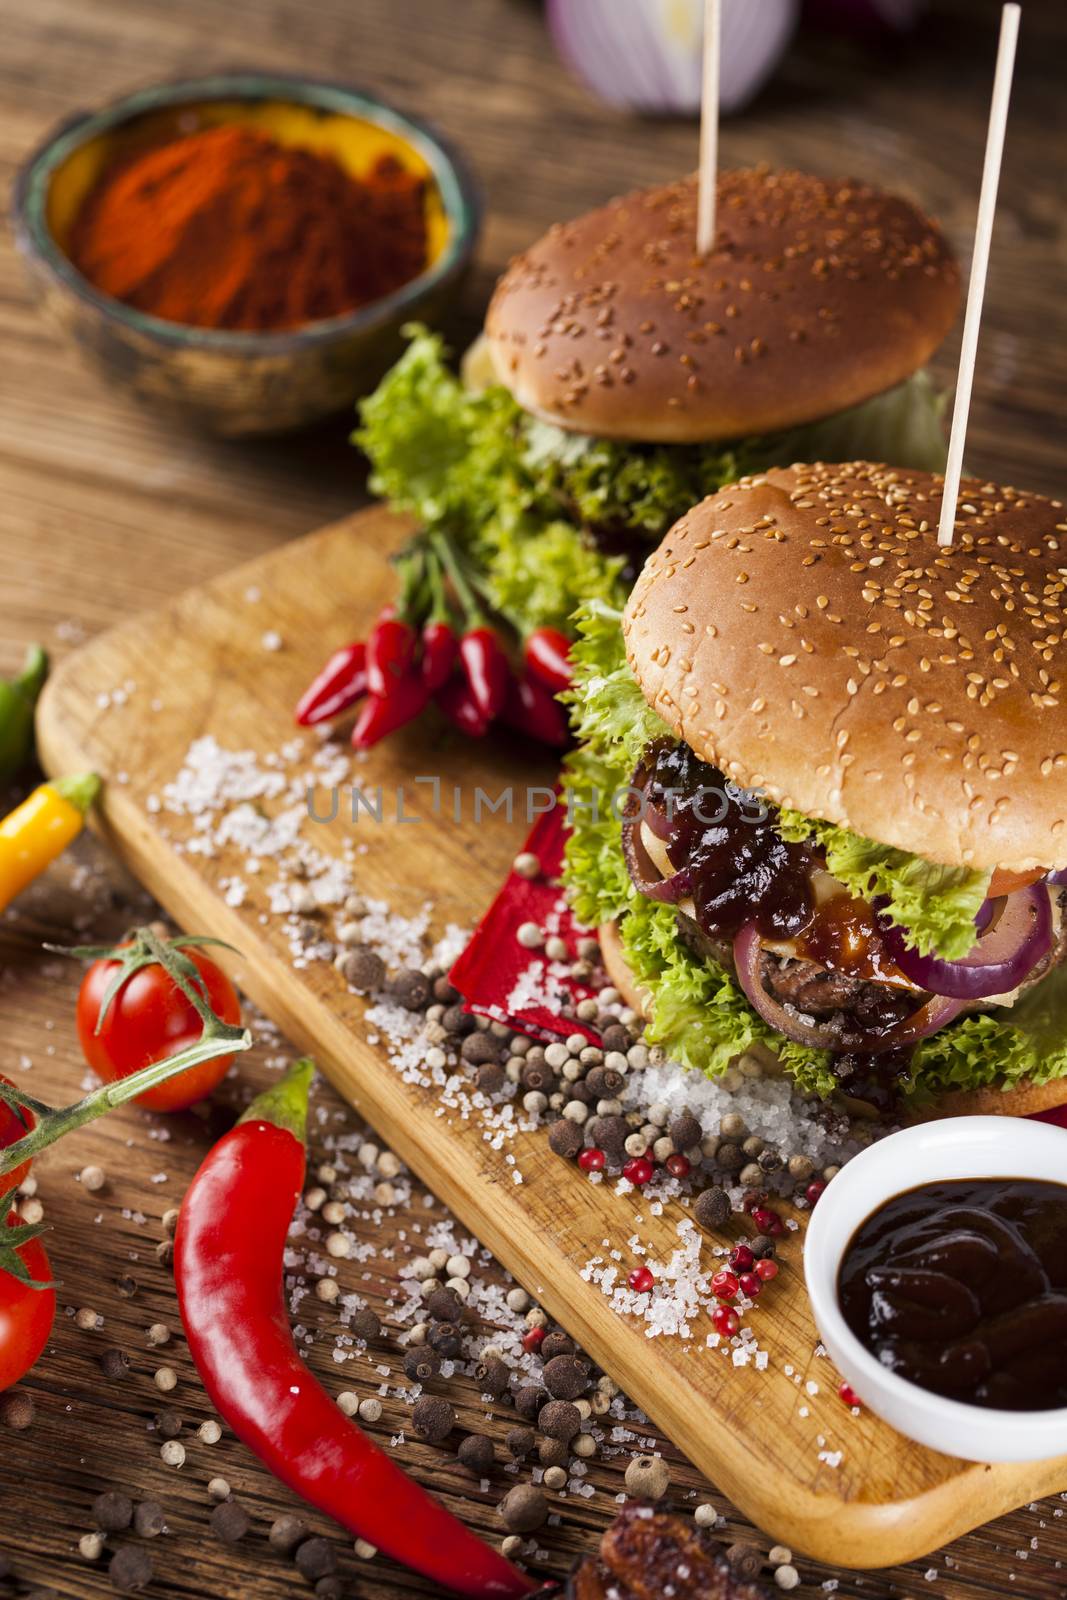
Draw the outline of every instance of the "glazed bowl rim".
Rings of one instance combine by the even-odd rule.
[[[933,1393],[886,1369],[848,1327],[838,1301],[837,1287],[840,1264],[857,1227],[889,1199],[923,1184],[960,1178],[1025,1178],[1067,1184],[1067,1131],[1057,1125],[993,1114],[921,1123],[886,1136],[850,1160],[834,1178],[811,1214],[804,1243],[805,1278],[814,1319],[830,1356],[866,1406],[906,1436],[948,1454],[980,1462],[1035,1461],[1067,1453],[1067,1406],[1022,1412],[983,1407]]]
[[[158,82],[127,93],[94,110],[76,112],[49,131],[20,166],[13,190],[12,212],[18,248],[37,259],[63,287],[102,314],[166,345],[257,357],[301,351],[354,334],[372,332],[408,311],[414,316],[422,298],[460,273],[472,257],[480,231],[483,211],[481,194],[464,157],[431,122],[402,110],[368,89],[328,78],[250,69],[225,71]],[[326,110],[383,128],[416,150],[430,168],[449,224],[449,235],[439,256],[427,269],[386,296],[352,312],[277,331],[222,330],[175,322],[145,313],[94,287],[62,250],[47,224],[45,208],[49,184],[56,169],[86,142],[146,114],[173,106],[239,99],[274,100]]]

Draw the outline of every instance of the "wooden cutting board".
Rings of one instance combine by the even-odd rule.
[[[800,1236],[785,1241],[782,1272],[749,1318],[771,1360],[767,1371],[732,1367],[705,1347],[706,1321],[698,1317],[690,1340],[645,1337],[643,1323],[623,1318],[579,1271],[595,1256],[616,1248],[627,1271],[636,1211],[655,1260],[677,1247],[678,1207],[657,1219],[635,1195],[622,1200],[551,1154],[543,1130],[495,1151],[474,1124],[442,1115],[434,1094],[405,1081],[359,1025],[363,1007],[325,961],[295,969],[282,917],[267,914],[270,873],[247,875],[242,851],[226,848],[212,856],[181,850],[195,824],[159,809],[156,798],[176,775],[193,740],[209,734],[224,748],[267,757],[292,736],[291,706],[330,648],[362,633],[393,588],[387,558],[407,530],[384,511],[373,509],[297,542],[101,636],[62,663],[47,689],[39,714],[39,743],[51,772],[93,768],[107,780],[98,821],[100,832],[185,929],[220,936],[243,953],[228,963],[244,988],[291,1040],[314,1054],[323,1070],[386,1140],[718,1487],[773,1538],[822,1560],[863,1569],[919,1557],[1011,1507],[1067,1487],[1067,1457],[1034,1465],[974,1466],[911,1444],[868,1413],[854,1419],[836,1396],[837,1377],[818,1345],[802,1281]],[[440,774],[444,784],[496,793],[508,783],[551,783],[554,767],[516,740],[476,744],[420,723],[353,768],[365,791],[381,784],[387,798],[403,787],[420,824],[351,822],[342,804],[337,821],[313,825],[315,846],[339,857],[356,840],[359,889],[411,914],[431,897],[435,930],[473,924],[494,894],[527,830],[523,817],[485,814],[478,825],[431,817],[426,788],[412,788],[414,775]],[[514,1182],[513,1153],[524,1181]]]

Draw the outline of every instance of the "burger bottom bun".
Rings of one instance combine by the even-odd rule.
[[[1040,1086],[1025,1078],[1008,1091],[993,1085],[975,1089],[948,1092],[909,1113],[909,1120],[915,1122],[964,1115],[994,1115],[1027,1116],[1054,1109],[1067,1103],[1067,1077],[1060,1077]],[[625,957],[617,920],[599,926],[598,935],[605,971],[625,1002],[648,1021],[651,1010],[651,992],[637,983]],[[855,1111],[862,1115],[862,1103],[853,1102]]]

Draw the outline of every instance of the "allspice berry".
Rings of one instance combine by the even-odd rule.
[[[542,1342],[540,1349],[542,1360],[546,1363],[559,1355],[573,1355],[575,1351],[575,1346],[572,1340],[565,1334],[558,1330],[548,1334]]]
[[[724,1226],[731,1214],[732,1209],[729,1197],[724,1189],[713,1186],[701,1192],[694,1204],[693,1213],[698,1225],[710,1231],[718,1231]]]
[[[237,1500],[230,1498],[218,1505],[212,1512],[210,1521],[213,1533],[223,1543],[236,1543],[246,1535],[251,1525],[251,1520],[243,1505]]]
[[[759,1548],[747,1543],[738,1542],[729,1546],[725,1552],[726,1558],[735,1577],[742,1581],[750,1581],[759,1577],[763,1567],[763,1558]]]
[[[441,1363],[440,1358],[435,1351],[424,1344],[410,1349],[405,1354],[403,1366],[405,1376],[414,1382],[425,1383],[431,1380],[439,1374]]]
[[[530,1421],[536,1418],[543,1405],[547,1403],[550,1397],[546,1389],[537,1384],[529,1384],[519,1389],[515,1396],[515,1408],[519,1415]]]
[[[460,1050],[461,1059],[469,1065],[478,1066],[489,1063],[499,1063],[502,1051],[501,1042],[487,1030],[480,1030],[466,1036]]]
[[[462,1347],[461,1331],[458,1325],[452,1322],[437,1322],[431,1327],[427,1337],[427,1343],[439,1355],[444,1358],[451,1358],[460,1354]]]
[[[568,1445],[561,1440],[553,1438],[543,1438],[538,1445],[538,1459],[543,1468],[563,1465],[567,1460],[569,1453]]]
[[[476,1074],[476,1085],[479,1091],[489,1096],[497,1094],[503,1088],[506,1077],[503,1067],[497,1062],[489,1062],[480,1066]]]
[[[418,969],[404,969],[397,973],[387,986],[388,993],[409,1011],[424,1010],[430,1000],[432,989],[431,980]]]
[[[332,1544],[320,1535],[303,1540],[296,1550],[294,1559],[297,1569],[306,1580],[313,1583],[324,1577],[331,1575],[336,1570],[336,1555]]]
[[[481,1362],[476,1369],[476,1379],[479,1385],[479,1393],[494,1399],[501,1399],[509,1391],[511,1374],[508,1364],[500,1357],[492,1357]]]
[[[549,1127],[548,1142],[553,1153],[565,1159],[571,1160],[575,1158],[584,1145],[584,1134],[582,1126],[566,1117],[560,1117]]]
[[[472,1434],[462,1440],[457,1451],[457,1458],[461,1465],[478,1477],[488,1476],[494,1464],[494,1450],[492,1440],[484,1435]]]
[[[17,1430],[26,1430],[32,1425],[35,1415],[35,1407],[32,1398],[27,1394],[19,1392],[10,1392],[0,1397],[0,1423]]]
[[[683,1153],[699,1145],[703,1137],[703,1130],[700,1123],[692,1113],[685,1111],[669,1123],[668,1134],[676,1152]]]
[[[452,1323],[459,1322],[463,1303],[453,1290],[440,1286],[431,1293],[426,1302],[426,1312],[434,1321]]]
[[[308,1530],[306,1524],[298,1517],[287,1514],[275,1519],[268,1533],[268,1543],[275,1549],[285,1554],[291,1553],[307,1536]]]
[[[746,1158],[740,1146],[729,1141],[725,1141],[720,1144],[715,1158],[716,1164],[728,1173],[738,1173],[746,1163]]]
[[[549,1513],[549,1503],[543,1492],[535,1486],[522,1484],[512,1488],[501,1503],[499,1513],[505,1525],[510,1531],[518,1533],[530,1533],[543,1526]]]
[[[415,1431],[423,1438],[432,1443],[439,1443],[445,1439],[456,1424],[456,1412],[448,1401],[438,1396],[423,1395],[416,1401],[412,1415],[412,1421]]]
[[[377,1340],[381,1337],[382,1325],[379,1316],[369,1307],[365,1306],[355,1312],[348,1323],[348,1330],[356,1337],[363,1339],[369,1343]]]
[[[361,994],[380,990],[384,984],[386,973],[384,962],[376,953],[364,947],[350,950],[341,957],[338,963],[338,969],[346,983]]]
[[[580,1431],[582,1417],[577,1407],[569,1401],[561,1400],[552,1400],[539,1412],[538,1423],[539,1430],[548,1437],[567,1443]]]
[[[505,1438],[505,1445],[508,1452],[514,1460],[520,1461],[526,1458],[533,1449],[536,1441],[536,1436],[533,1429],[528,1427],[515,1427],[509,1430]]]
[[[554,1399],[573,1400],[585,1393],[589,1386],[589,1364],[576,1355],[558,1355],[545,1364],[543,1375],[544,1385]]]
[[[111,1583],[118,1591],[131,1593],[142,1590],[151,1582],[154,1572],[154,1562],[143,1546],[125,1545],[114,1553],[109,1564],[108,1572]]]
[[[130,1527],[133,1517],[133,1502],[128,1496],[114,1489],[98,1495],[91,1506],[94,1523],[105,1533],[113,1533],[123,1531]]]
[[[631,1497],[653,1500],[661,1499],[669,1485],[669,1473],[665,1463],[657,1456],[639,1455],[632,1458],[626,1469],[624,1479],[626,1491]]]

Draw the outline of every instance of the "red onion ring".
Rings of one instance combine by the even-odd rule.
[[[1044,881],[1049,885],[1058,886],[1067,886],[1067,868],[1063,868],[1048,873]]]
[[[876,1054],[929,1037],[955,1018],[963,1008],[963,1001],[932,994],[923,1006],[887,1033],[844,1035],[830,1023],[808,1022],[768,994],[763,985],[761,967],[762,945],[754,923],[744,925],[735,938],[733,952],[736,974],[750,1004],[771,1027],[794,1042],[836,1053]]]
[[[636,815],[625,817],[621,826],[623,854],[632,883],[639,894],[656,901],[675,904],[691,893],[691,873],[688,866],[664,878],[650,859],[640,835],[641,817],[640,809]]]
[[[937,995],[971,1001],[1009,992],[1017,987],[1048,952],[1052,943],[1052,913],[1046,885],[1040,882],[1007,895],[1001,916],[978,937],[975,945],[968,955],[957,961],[921,955],[906,945],[902,930],[882,920],[881,930],[895,964],[912,982]]]

